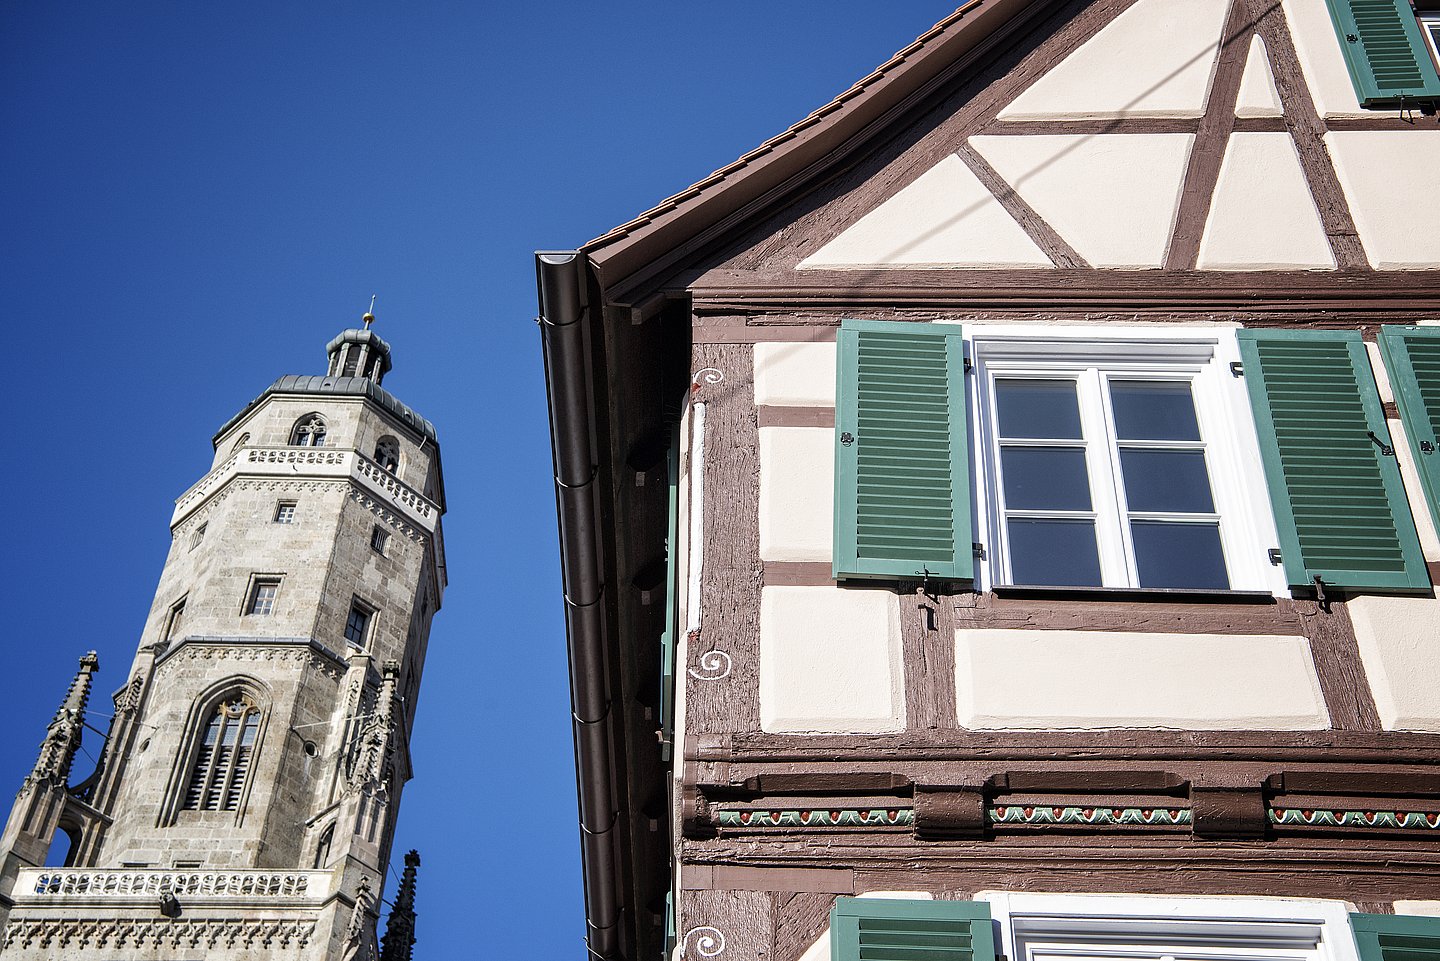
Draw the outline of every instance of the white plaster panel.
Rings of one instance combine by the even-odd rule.
[[[1383,729],[1440,733],[1440,641],[1440,601],[1431,598],[1374,596],[1358,596],[1349,601],[1348,605],[1367,679],[1375,699]]]
[[[830,407],[835,406],[837,346],[833,343],[756,343],[754,350],[754,390],[756,405]]]
[[[798,265],[799,269],[813,268],[902,267],[994,267],[1049,268],[1054,265],[957,155],[946,157]]]
[[[957,708],[961,725],[977,729],[1081,729],[1142,727],[1199,730],[1307,730],[1328,728],[1328,717],[1306,638],[1293,636],[1226,635],[984,629],[956,631]]]
[[[1023,198],[1093,266],[1157,268],[1163,264],[1178,206],[1193,134],[1090,135],[979,136],[969,142]]]
[[[1440,900],[1398,900],[1393,903],[1394,914],[1401,915],[1433,917],[1440,917]]]
[[[884,590],[854,590],[831,587],[765,587],[762,592],[760,619],[760,723],[764,731],[791,733],[854,733],[898,731],[904,729],[904,704],[899,605],[895,594]]]
[[[1282,0],[1282,5],[1306,83],[1317,111],[1324,117],[1396,117],[1399,111],[1372,110],[1360,107],[1325,0]]]
[[[1440,168],[1440,130],[1398,130],[1394,131],[1348,131],[1327,133],[1325,139],[1370,264],[1377,269],[1440,269],[1440,190],[1435,189]]]
[[[1258,33],[1252,39],[1238,94],[1235,114],[1239,117],[1271,117],[1283,115],[1283,106],[1277,89],[1264,42]]]
[[[1235,132],[1229,138],[1196,264],[1202,269],[1237,270],[1286,269],[1332,269],[1336,264],[1317,208],[1312,197],[1292,137],[1286,132]]]
[[[1000,119],[1021,120],[1099,117],[1197,117],[1202,115],[1228,6],[1227,0],[1139,0],[1000,111]]]
[[[832,560],[834,460],[834,431],[830,428],[765,427],[759,430],[760,465],[759,547],[761,560],[780,561],[828,561]]]

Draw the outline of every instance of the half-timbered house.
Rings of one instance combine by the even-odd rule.
[[[562,539],[590,950],[596,958],[827,959],[1143,958],[1416,961],[1440,957],[1440,610],[1434,594],[1440,415],[1440,9],[1407,0],[972,0],[821,110],[675,197],[580,248],[536,255]]]

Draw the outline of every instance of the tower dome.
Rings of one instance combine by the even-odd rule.
[[[392,369],[390,346],[370,329],[370,324],[374,322],[374,314],[367,312],[362,319],[364,327],[346,329],[328,343],[327,350],[329,361],[327,376],[358,377],[366,378],[380,384],[385,373]]]

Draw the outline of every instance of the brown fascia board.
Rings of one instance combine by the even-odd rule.
[[[747,219],[774,205],[823,166],[828,167],[887,128],[891,121],[925,98],[933,83],[945,81],[965,65],[967,55],[1003,38],[1057,4],[1053,0],[970,0],[865,78],[797,124],[690,187],[582,247],[606,291],[625,291],[662,271],[738,221]]]

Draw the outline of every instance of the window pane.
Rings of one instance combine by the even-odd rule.
[[[1217,525],[1137,521],[1132,523],[1131,528],[1140,583],[1141,587],[1202,589],[1229,589],[1229,583]]]
[[[1005,379],[996,381],[998,428],[1002,438],[1082,439],[1076,388],[1074,381],[1013,380]]]
[[[1189,383],[1118,381],[1109,383],[1117,436],[1120,440],[1200,440],[1200,435]]]
[[[1088,510],[1092,507],[1084,448],[1036,447],[1004,447],[1001,452],[1006,509]]]
[[[1213,503],[1203,451],[1187,450],[1121,449],[1120,454],[1129,510],[1134,511],[1213,513]]]
[[[1043,586],[1098,586],[1102,584],[1096,543],[1094,522],[1088,521],[1012,519],[1008,522],[1011,580],[1013,584]]]

